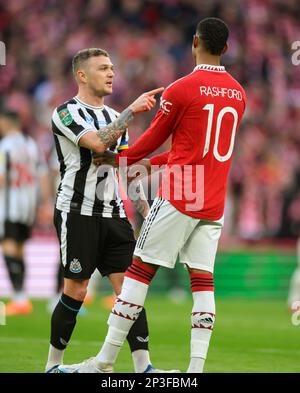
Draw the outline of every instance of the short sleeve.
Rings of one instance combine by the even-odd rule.
[[[62,106],[55,109],[52,116],[52,127],[54,134],[62,135],[69,139],[76,145],[78,145],[80,138],[86,133],[94,130],[90,123],[87,122],[82,114],[80,113],[81,109],[74,104],[67,104]]]

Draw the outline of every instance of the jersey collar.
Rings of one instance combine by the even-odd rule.
[[[104,109],[104,105],[99,107],[90,105],[86,103],[81,100],[76,96],[73,98],[82,105],[88,108],[96,110],[97,109]]]
[[[225,72],[225,68],[224,66],[220,66],[205,64],[200,64],[196,66],[193,71],[201,70],[217,72]]]

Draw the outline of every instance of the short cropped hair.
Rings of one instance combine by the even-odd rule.
[[[102,49],[98,48],[87,48],[81,50],[76,53],[72,60],[72,71],[74,76],[75,76],[78,69],[79,69],[83,62],[87,60],[92,57],[102,56],[109,57],[109,56],[108,52]]]
[[[228,39],[229,31],[228,27],[225,22],[218,18],[211,17],[202,20],[198,24],[196,30],[196,34],[202,41],[204,46],[208,53],[215,55],[221,55],[224,48]]]

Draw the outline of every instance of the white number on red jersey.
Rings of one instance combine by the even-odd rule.
[[[218,161],[222,162],[227,161],[231,157],[233,150],[238,121],[238,115],[237,111],[233,108],[228,106],[223,108],[218,114],[217,119],[216,129],[215,140],[213,151],[214,156]],[[220,155],[218,149],[221,127],[223,116],[227,113],[232,113],[234,121],[231,132],[231,137],[229,149],[225,155]],[[212,127],[214,111],[214,104],[206,104],[203,108],[203,110],[209,110],[208,119],[203,157],[208,153],[210,147],[210,143]]]

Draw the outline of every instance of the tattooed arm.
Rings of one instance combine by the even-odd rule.
[[[122,112],[118,118],[111,123],[95,132],[91,128],[91,132],[87,132],[80,138],[78,143],[81,147],[85,147],[91,150],[95,153],[102,153],[106,151],[109,147],[115,144],[121,135],[125,132],[129,122],[132,120],[135,114],[146,111],[149,111],[155,106],[156,102],[155,97],[154,99],[155,94],[160,93],[164,88],[158,88],[143,94],[139,97],[126,109]]]
[[[96,133],[103,145],[106,146],[106,149],[115,144],[121,135],[125,132],[128,127],[128,124],[134,117],[132,108],[127,108],[122,112],[118,118],[111,123],[104,127],[96,131]]]

